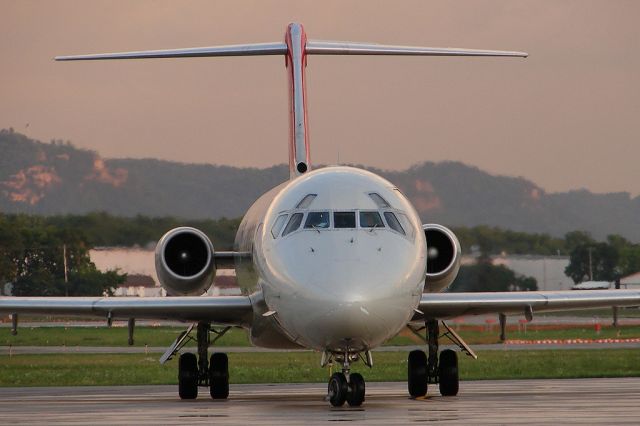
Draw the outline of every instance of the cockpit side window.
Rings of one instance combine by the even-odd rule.
[[[297,230],[300,226],[302,221],[303,215],[303,213],[294,213],[291,217],[284,230],[282,235],[285,236]]]
[[[398,213],[400,222],[406,231],[406,235],[411,239],[413,239],[415,235],[415,230],[411,223],[409,219],[406,215],[402,213]]]
[[[406,235],[406,233],[395,214],[392,212],[386,211],[388,212],[384,212],[384,216],[390,228],[397,232],[403,234],[401,235]]]
[[[377,211],[361,211],[359,214],[360,228],[384,228],[384,224],[380,215]]]
[[[271,233],[274,239],[277,238],[285,223],[288,216],[287,214],[280,214],[275,221],[273,227],[272,225]]]
[[[307,209],[313,201],[317,196],[317,194],[308,194],[297,204],[296,209]]]
[[[320,228],[324,229],[329,228],[330,224],[330,215],[328,211],[323,211],[319,212],[312,212],[308,213],[307,218],[305,222],[304,229],[315,229]]]
[[[334,228],[355,228],[356,226],[355,212],[351,211],[352,212],[334,212]]]

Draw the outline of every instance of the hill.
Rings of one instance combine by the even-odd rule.
[[[0,211],[8,213],[24,213],[45,215],[62,214],[80,214],[97,211],[126,216],[172,216],[193,219],[241,216],[258,196],[287,178],[289,172],[284,164],[263,169],[177,163],[152,159],[103,159],[95,152],[78,149],[64,141],[38,142],[11,130],[0,130]],[[479,169],[456,162],[431,163],[426,162],[402,171],[388,171],[368,168],[392,181],[411,199],[425,222],[436,222],[451,226],[489,225],[523,232],[544,233],[559,236],[574,230],[589,231],[595,238],[602,239],[611,234],[620,234],[633,241],[640,241],[640,197],[632,198],[629,193],[594,194],[584,189],[561,193],[548,193],[527,179],[492,175]]]

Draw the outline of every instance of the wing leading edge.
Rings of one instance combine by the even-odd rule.
[[[521,292],[435,293],[423,293],[418,309],[422,312],[413,317],[412,321],[418,321],[425,318],[444,319],[465,315],[476,315],[494,313],[511,314],[523,314],[527,312],[545,312],[619,306],[617,307],[640,306],[640,290],[586,290],[582,291],[572,290],[570,291],[543,291]]]
[[[129,318],[192,321],[208,321],[222,325],[249,326],[252,320],[253,310],[251,301],[248,296],[235,296],[215,297],[198,296],[194,297],[151,297],[147,298],[127,297],[0,297],[0,311],[5,313],[54,315],[91,316],[116,319],[125,319]]]

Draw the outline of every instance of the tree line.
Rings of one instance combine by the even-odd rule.
[[[98,296],[111,294],[114,288],[125,281],[126,275],[114,271],[100,272],[90,260],[89,253],[91,246],[81,228],[65,227],[57,227],[48,222],[47,218],[37,216],[15,215],[0,215],[0,286],[11,283],[13,296]]]
[[[99,272],[89,259],[89,250],[95,246],[152,247],[167,230],[180,226],[194,226],[204,231],[212,240],[217,250],[231,250],[240,219],[186,220],[170,217],[121,217],[103,213],[93,213],[85,215],[33,216],[21,214],[0,214],[0,285],[9,282],[14,284],[14,295],[45,295],[50,296],[108,294],[127,277],[117,271]],[[471,227],[453,227],[465,254],[476,254],[480,260],[477,264],[462,267],[458,278],[452,287],[452,291],[488,291],[537,290],[537,284],[533,278],[519,276],[503,266],[493,266],[488,260],[491,255],[506,254],[560,255],[570,256],[570,263],[565,272],[577,283],[588,279],[610,281],[629,274],[640,271],[640,245],[633,243],[618,235],[609,236],[606,241],[597,241],[585,232],[577,231],[568,233],[562,239],[545,234],[530,234],[484,226]]]
[[[232,250],[236,231],[240,222],[240,218],[230,219],[225,218],[192,220],[172,217],[151,217],[139,215],[132,217],[115,216],[107,213],[100,212],[81,215],[35,216],[20,214],[0,214],[0,227],[10,227],[14,224],[26,221],[37,222],[43,226],[55,228],[58,232],[75,233],[81,236],[90,247],[103,246],[134,247],[153,247],[160,237],[170,229],[180,226],[192,226],[200,229],[210,237],[217,250]],[[486,226],[454,227],[452,229],[459,238],[464,254],[481,253],[485,255],[512,254],[547,255],[570,255],[577,245],[596,242],[588,233],[577,231],[566,234],[564,238],[553,237],[547,234],[533,234]],[[618,241],[627,241],[623,237],[611,236]],[[0,235],[0,246],[5,242]]]

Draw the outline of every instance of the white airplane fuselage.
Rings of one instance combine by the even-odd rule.
[[[260,330],[272,327],[271,332],[280,332],[296,345],[332,352],[358,352],[376,347],[395,335],[407,324],[419,302],[424,286],[426,270],[426,242],[418,214],[403,194],[390,182],[370,172],[357,168],[337,166],[312,171],[278,186],[264,195],[251,207],[241,223],[236,240],[236,250],[253,252],[253,263],[236,265],[240,287],[247,291],[261,291],[268,314],[257,318],[252,327],[252,341],[258,345],[283,345],[262,337]]]

